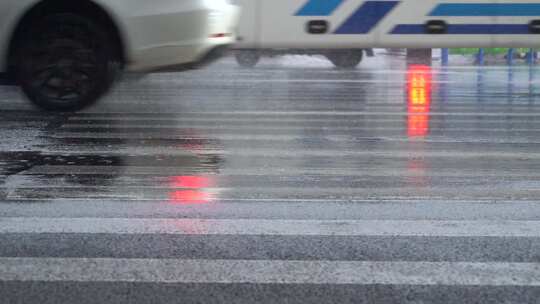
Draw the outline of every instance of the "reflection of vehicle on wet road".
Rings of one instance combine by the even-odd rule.
[[[20,86],[32,102],[47,109],[58,110],[70,110],[79,109],[94,102],[108,90],[120,70],[125,69],[132,71],[181,70],[205,63],[219,56],[225,46],[234,41],[234,31],[238,10],[227,0],[198,0],[135,2],[127,0],[86,0],[82,1],[52,0],[11,0],[0,2],[0,72]]]

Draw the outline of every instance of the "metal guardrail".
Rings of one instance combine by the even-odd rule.
[[[530,65],[534,65],[538,59],[538,53],[534,49],[530,49],[526,56],[526,62]],[[450,52],[448,48],[442,48],[441,51],[441,61],[443,66],[447,66],[449,63],[449,58]],[[485,51],[481,47],[476,55],[476,63],[479,65],[484,65],[485,61]],[[509,48],[506,56],[506,60],[508,65],[513,65],[515,58],[514,59],[515,49],[513,48]]]

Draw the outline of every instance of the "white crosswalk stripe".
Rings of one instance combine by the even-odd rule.
[[[304,220],[220,219],[178,219],[156,218],[152,219],[128,218],[0,218],[0,233],[73,233],[96,234],[102,233],[111,234],[179,234],[202,235],[270,235],[285,236],[289,235],[306,236],[394,236],[398,237],[411,236],[440,237],[533,237],[540,238],[540,221],[503,221],[499,220],[487,221],[434,221],[418,220],[414,221],[380,220]]]
[[[442,263],[414,262],[353,262],[303,261],[189,260],[158,259],[102,259],[0,258],[0,281],[64,281],[87,282],[132,282],[175,283],[223,283],[227,284],[240,283],[263,284],[348,284],[369,285],[373,284],[394,285],[457,285],[486,286],[540,286],[540,263]]]

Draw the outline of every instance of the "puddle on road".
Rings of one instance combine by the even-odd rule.
[[[157,199],[170,200],[176,203],[181,203],[210,201],[215,195],[203,190],[214,187],[212,176],[219,170],[220,159],[214,156],[210,157],[201,156],[191,153],[185,153],[175,156],[166,155],[144,156],[112,155],[94,155],[82,154],[78,155],[44,154],[37,152],[5,152],[0,154],[0,185],[4,199],[12,200],[70,198],[83,199],[92,198]]]

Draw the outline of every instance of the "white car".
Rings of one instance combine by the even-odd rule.
[[[93,103],[107,91],[120,71],[150,72],[168,70],[182,70],[203,64],[220,55],[221,51],[236,40],[235,33],[240,9],[227,0],[1,0],[0,5],[0,77],[20,86],[31,101],[43,108],[53,110],[76,110]]]

